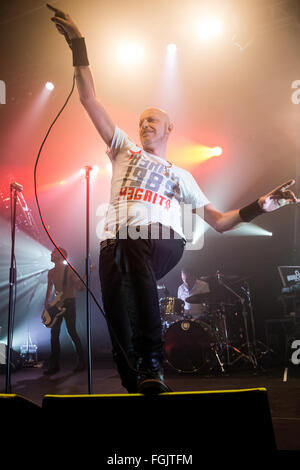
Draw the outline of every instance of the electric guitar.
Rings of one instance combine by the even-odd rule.
[[[66,309],[63,304],[64,300],[63,292],[58,292],[55,297],[54,299],[47,309],[45,308],[43,311],[41,318],[42,318],[42,322],[46,328],[52,328],[56,322],[59,316],[61,316],[66,310]]]
[[[56,322],[59,316],[60,316],[67,310],[64,306],[65,295],[64,294],[64,289],[62,291],[58,292],[53,300],[48,307],[44,309],[41,316],[43,325],[48,328],[52,328]],[[93,264],[90,267],[90,272],[93,272],[96,268]],[[63,284],[65,288],[66,281],[65,283],[66,277]],[[86,275],[83,277],[85,282]],[[67,271],[64,272],[67,273]]]

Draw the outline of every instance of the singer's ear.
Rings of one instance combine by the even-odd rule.
[[[168,125],[168,129],[169,133],[173,131],[174,127],[174,125],[175,124],[171,123]]]

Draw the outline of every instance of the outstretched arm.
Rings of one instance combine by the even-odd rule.
[[[274,189],[251,204],[243,208],[222,213],[211,204],[207,204],[204,208],[204,220],[216,230],[221,233],[228,231],[234,228],[239,224],[243,222],[249,222],[262,213],[272,212],[288,204],[296,204],[300,201],[291,190],[287,189],[296,182],[293,180],[289,180]],[[197,214],[197,209],[195,211]]]
[[[74,67],[77,87],[79,94],[80,100],[100,135],[106,144],[110,146],[113,136],[115,128],[115,125],[103,106],[99,101],[96,96],[93,77],[89,65],[79,65]],[[75,40],[83,37],[78,27],[72,19],[70,15],[48,4],[47,3],[48,8],[52,10],[55,14],[51,19],[56,25],[58,30],[61,34],[67,34],[71,42]]]
[[[223,213],[220,211],[210,203],[204,207],[204,220],[212,227],[217,231],[221,233],[232,229],[242,222],[242,220],[239,214],[239,209],[230,211]]]

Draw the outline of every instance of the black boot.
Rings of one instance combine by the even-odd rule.
[[[162,364],[161,356],[157,353],[150,353],[147,357],[143,358],[139,367],[138,380],[138,393],[145,394],[156,394],[170,392],[172,391],[168,385],[164,381],[163,369]]]
[[[122,385],[127,391],[128,393],[132,394],[138,393],[137,386],[137,360],[134,353],[131,351],[127,353],[127,359],[126,361],[122,352],[118,353],[113,350],[113,359],[116,365]]]
[[[76,367],[75,368],[73,371],[75,373],[80,372],[85,370],[85,363],[83,359],[82,358],[78,358]]]
[[[44,371],[44,375],[53,375],[59,372],[60,370],[60,368],[59,363],[55,362],[56,363],[50,362],[49,368]]]

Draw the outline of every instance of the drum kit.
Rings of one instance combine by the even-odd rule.
[[[185,302],[178,298],[162,295],[159,301],[161,318],[163,327],[164,349],[166,362],[173,368],[179,372],[188,373],[202,372],[207,373],[227,373],[231,366],[241,361],[248,364],[253,368],[257,367],[255,332],[250,292],[249,286],[246,279],[228,279],[219,272],[215,276],[199,278],[208,281],[210,288],[209,293],[198,293],[187,298],[186,302],[198,307],[200,314],[196,318],[185,309]],[[164,286],[157,286],[162,294]]]

